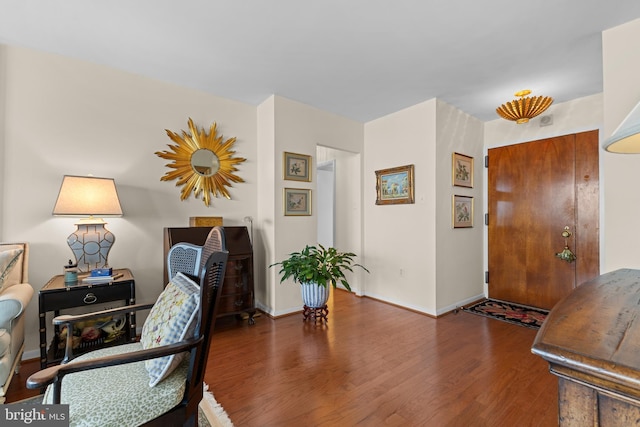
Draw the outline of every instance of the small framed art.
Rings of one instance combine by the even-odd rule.
[[[376,175],[376,191],[377,195],[376,202],[377,205],[397,204],[414,204],[414,165],[403,166],[375,171]]]
[[[453,228],[469,228],[473,227],[473,217],[474,201],[473,197],[469,196],[453,195],[452,200],[452,220]]]
[[[311,156],[287,152],[284,152],[283,159],[283,179],[288,180],[311,182]]]
[[[452,156],[452,173],[453,185],[456,186],[473,188],[474,162],[474,158],[458,153],[454,152]]]
[[[283,197],[284,205],[284,212],[285,216],[311,216],[311,189],[301,189],[285,188]]]

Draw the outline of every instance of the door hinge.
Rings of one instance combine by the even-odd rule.
[[[485,225],[488,226],[489,224],[489,214],[487,213],[485,213],[484,222],[485,220]]]
[[[489,158],[487,154],[484,159],[484,164],[485,168],[488,168],[488,164]]]
[[[485,271],[485,283],[488,284],[489,282],[489,272],[487,271]]]

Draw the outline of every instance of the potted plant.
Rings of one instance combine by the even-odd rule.
[[[364,271],[369,272],[365,267],[353,261],[355,254],[350,252],[340,252],[332,247],[326,248],[322,245],[314,246],[307,245],[302,251],[290,253],[287,259],[270,265],[269,267],[280,266],[281,283],[290,278],[301,284],[304,306],[311,308],[325,307],[330,291],[330,285],[335,288],[339,282],[350,292],[351,288],[345,275],[346,271],[353,272],[353,267],[361,267]]]

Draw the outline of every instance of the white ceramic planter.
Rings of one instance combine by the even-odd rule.
[[[324,286],[320,286],[315,283],[310,283],[306,284],[301,284],[302,298],[304,305],[311,308],[320,308],[325,306],[328,300],[330,293],[331,289],[331,285]]]

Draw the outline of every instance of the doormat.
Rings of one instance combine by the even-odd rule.
[[[550,311],[541,309],[503,301],[488,299],[464,308],[462,310],[475,314],[480,315],[531,328],[538,329],[543,323]]]

